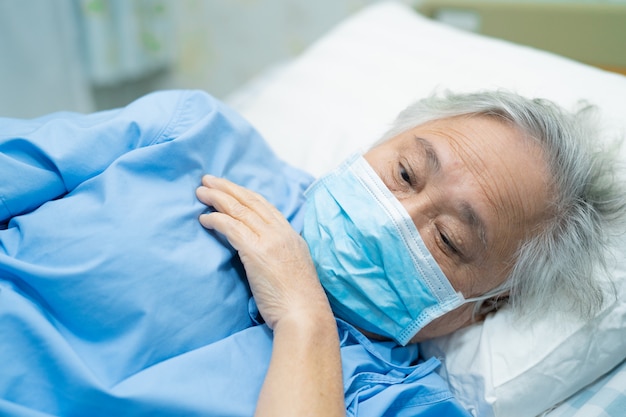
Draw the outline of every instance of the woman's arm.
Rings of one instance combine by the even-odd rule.
[[[339,345],[335,321],[321,316],[318,321],[313,315],[307,315],[300,318],[294,317],[282,320],[274,329],[274,342],[271,363],[257,405],[256,416],[345,416]]]
[[[271,362],[257,405],[256,416],[340,416],[345,415],[338,334],[330,306],[318,279],[306,243],[292,228],[280,212],[259,195],[223,179],[205,176],[196,194],[202,202],[215,208],[216,212],[202,215],[200,220],[204,227],[223,233],[238,252],[245,267],[252,292],[260,312],[267,324],[274,332],[274,342]]]

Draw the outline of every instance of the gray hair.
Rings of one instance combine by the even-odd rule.
[[[552,102],[541,99],[528,99],[514,93],[502,91],[491,91],[466,94],[445,93],[428,97],[413,104],[400,113],[391,129],[382,138],[386,140],[429,121],[461,116],[484,116],[496,118],[512,125],[541,146],[551,177],[550,184],[553,195],[551,217],[541,230],[520,243],[509,276],[502,285],[485,295],[492,300],[506,293],[515,312],[524,312],[523,316],[538,317],[558,304],[583,317],[590,317],[600,309],[604,301],[603,283],[598,278],[598,272],[607,269],[606,252],[613,231],[623,230],[626,207],[626,197],[620,181],[616,176],[618,166],[613,157],[618,152],[601,149],[602,141],[596,139],[601,133],[595,126],[592,106],[586,105],[570,114]],[[475,313],[485,310],[488,305],[480,302],[476,304]]]

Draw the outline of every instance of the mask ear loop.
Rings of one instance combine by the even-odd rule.
[[[509,298],[508,294],[498,295],[498,296],[487,299],[478,305],[473,314],[476,316],[484,318],[489,314],[497,311],[509,303]]]
[[[480,296],[465,299],[465,303],[475,302],[472,314],[472,319],[477,322],[483,320],[488,314],[496,311],[508,304],[509,300],[509,289],[506,282],[504,284]]]

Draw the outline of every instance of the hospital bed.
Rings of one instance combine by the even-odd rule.
[[[528,96],[546,97],[570,108],[582,99],[598,106],[605,139],[626,134],[626,77],[534,48],[465,31],[435,21],[401,3],[381,2],[368,7],[346,20],[294,60],[271,69],[232,94],[227,101],[251,120],[283,158],[318,175],[328,170],[355,150],[367,147],[379,137],[400,110],[415,99],[439,90],[470,91],[480,89],[506,88]],[[505,417],[564,417],[625,416],[626,409],[626,238],[611,246],[613,263],[609,267],[615,290],[603,310],[590,322],[580,322],[570,318],[548,317],[528,325],[517,323],[506,308],[487,318],[484,323],[467,328],[452,335],[422,344],[423,356],[439,356],[443,364],[439,371],[448,381],[454,393],[473,415]],[[626,163],[626,149],[621,149],[621,156]],[[598,279],[608,279],[604,273],[598,272]]]

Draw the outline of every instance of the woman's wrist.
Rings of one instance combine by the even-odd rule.
[[[274,333],[287,332],[295,335],[300,333],[318,337],[324,337],[329,335],[333,337],[337,337],[337,333],[336,322],[329,305],[326,302],[326,305],[322,304],[314,307],[310,306],[302,309],[293,309],[288,313],[283,315],[274,325],[273,329]]]

